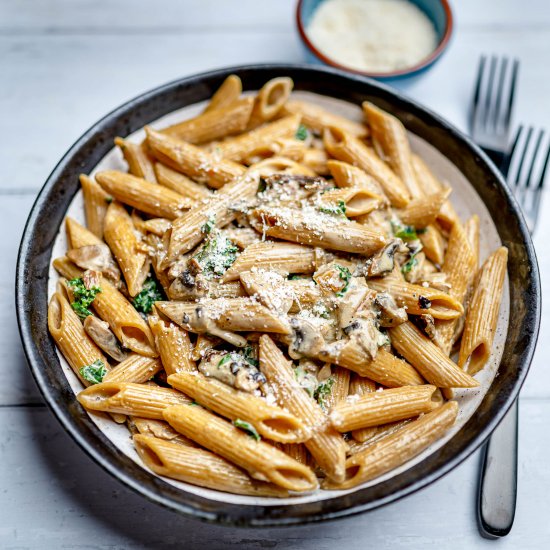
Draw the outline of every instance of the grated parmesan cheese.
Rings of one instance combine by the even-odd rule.
[[[435,29],[431,21],[417,6],[406,0],[325,0],[315,12],[307,30],[312,43],[327,57],[350,68],[358,70],[383,73],[412,67],[432,53],[437,48],[437,37]]]

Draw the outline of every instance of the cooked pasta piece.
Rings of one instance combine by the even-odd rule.
[[[350,187],[333,190],[323,193],[321,204],[328,205],[324,208],[344,203],[346,217],[355,217],[368,214],[384,205],[384,200],[379,196],[375,195],[370,191],[363,187]]]
[[[119,382],[144,383],[152,379],[163,367],[161,361],[157,358],[146,357],[136,354],[131,354],[127,359],[121,362],[111,370],[107,374],[103,379],[104,382]]]
[[[139,234],[130,216],[122,205],[115,201],[110,204],[105,219],[104,236],[122,271],[130,296],[134,297],[141,291],[150,271],[150,260],[147,254],[139,248],[140,240],[143,236]]]
[[[323,405],[324,409],[327,411],[332,409],[348,397],[351,377],[351,370],[340,367],[333,367],[331,377],[329,378],[330,384],[330,392],[324,400]]]
[[[270,80],[260,89],[254,101],[254,105],[247,128],[252,129],[275,118],[288,99],[293,87],[293,80],[287,77],[279,77]]]
[[[320,106],[310,102],[292,99],[287,101],[283,108],[283,113],[287,115],[300,115],[302,120],[303,124],[315,131],[321,133],[327,127],[335,126],[342,129],[350,134],[360,138],[366,137],[368,132],[367,128],[364,124],[350,120],[344,117],[331,112]]]
[[[164,411],[164,418],[179,432],[226,459],[246,470],[253,478],[263,481],[268,481],[286,489],[294,491],[311,491],[318,486],[315,475],[308,467],[293,459],[276,448],[262,441],[257,440],[227,421],[218,417],[200,406],[181,405],[170,407]]]
[[[368,393],[374,392],[377,388],[376,383],[369,379],[355,374],[354,373],[350,383],[350,396],[362,396]],[[362,428],[354,430],[351,433],[354,440],[358,442],[364,442],[372,438],[377,433],[378,427],[369,427],[367,428]],[[356,397],[352,397],[353,400]]]
[[[445,240],[441,232],[435,224],[431,224],[426,226],[423,232],[418,235],[419,238],[423,246],[422,250],[428,259],[435,263],[442,266],[444,259],[446,244]]]
[[[434,344],[414,325],[410,321],[389,330],[393,347],[415,367],[429,383],[442,388],[450,388],[457,387],[472,388],[480,385],[477,381],[458,367],[439,347]]]
[[[386,278],[374,279],[369,279],[369,287],[379,292],[386,292],[394,298],[398,306],[407,308],[407,314],[420,315],[424,314],[431,315],[436,319],[457,319],[464,311],[462,304],[447,293],[428,286],[424,286],[412,284],[403,281],[393,280],[387,277]]]
[[[182,435],[171,427],[168,423],[162,420],[157,420],[133,416],[128,419],[129,429],[135,435],[139,433],[140,434],[157,438],[181,445],[193,447],[197,447],[196,443]]]
[[[251,97],[245,97],[236,100],[228,105],[212,110],[207,111],[195,117],[173,125],[161,130],[162,133],[183,141],[194,144],[198,144],[220,139],[225,137],[243,132],[246,128],[250,118],[254,104],[254,99]]]
[[[103,234],[104,220],[106,213],[110,198],[108,194],[91,178],[81,173],[79,180],[81,184],[84,200],[84,205],[87,227],[99,239],[103,238]]]
[[[177,218],[185,211],[192,207],[193,201],[163,186],[152,183],[140,178],[112,170],[98,173],[96,177],[99,184],[116,199],[125,204],[156,217],[163,217],[171,220]]]
[[[66,299],[57,291],[51,298],[48,308],[48,328],[61,352],[78,378],[87,386],[90,382],[82,375],[81,368],[101,362],[105,370],[109,369],[109,365],[105,357],[99,348],[86,334],[78,317]]]
[[[321,216],[312,216],[297,209],[285,208],[258,208],[251,212],[249,216],[255,228],[264,235],[306,245],[323,247],[335,250],[358,253],[369,255],[375,252],[387,244],[384,236],[372,231],[356,222],[345,219],[341,220],[327,213]]]
[[[388,423],[413,417],[431,411],[434,407],[431,398],[437,387],[430,385],[417,385],[415,386],[406,386],[367,393],[355,399],[350,399],[339,404],[333,409],[329,416],[331,423],[338,431],[343,432],[382,425]]]
[[[116,137],[114,142],[120,149],[128,165],[128,169],[129,173],[135,176],[146,180],[155,183],[156,179],[153,163],[145,148],[141,145],[131,142],[120,137]]]
[[[508,251],[505,247],[501,247],[488,258],[480,269],[466,319],[462,338],[458,363],[460,367],[466,368],[470,374],[474,374],[483,368],[489,359],[498,321],[498,314],[502,298],[505,274],[507,265]]]
[[[444,405],[424,415],[371,445],[362,452],[353,455],[346,460],[346,480],[338,485],[330,480],[323,486],[328,489],[348,489],[375,478],[403,464],[416,456],[438,439],[442,437],[455,422],[459,408],[455,401],[450,401]]]
[[[299,443],[311,438],[311,432],[300,419],[281,408],[268,404],[265,400],[250,393],[235,389],[226,384],[211,377],[207,377],[199,372],[182,372],[168,376],[168,383],[177,389],[190,396],[203,406],[233,421],[242,420],[251,424],[261,436],[271,440],[283,443]]]
[[[121,414],[163,420],[163,409],[179,404],[190,404],[191,400],[179,391],[152,385],[123,382],[102,382],[89,387],[78,394],[77,398],[81,405],[89,410]]]
[[[312,437],[304,443],[317,463],[328,476],[337,482],[344,479],[345,441],[328,423],[326,417],[321,408],[304,390],[297,382],[293,371],[288,362],[270,337],[264,334],[260,339],[260,369],[274,390],[278,403],[303,421],[305,425],[312,430]]]
[[[396,117],[382,110],[366,100],[362,105],[364,111],[374,144],[380,149],[391,167],[408,189],[411,196],[416,199],[423,195],[423,191],[417,180],[413,167],[409,142],[406,130],[401,121]]]
[[[147,467],[157,474],[200,486],[242,495],[270,497],[285,497],[289,495],[287,491],[273,484],[254,480],[243,471],[235,466],[230,462],[211,452],[198,448],[186,447],[161,439],[145,435],[134,435],[133,440],[139,455]]]
[[[218,150],[211,153],[184,141],[166,135],[146,127],[147,141],[154,156],[162,163],[184,174],[197,182],[206,184],[215,189],[219,189],[236,178],[244,174],[245,170],[244,166],[223,158]]]
[[[478,215],[472,215],[464,224],[464,230],[468,244],[470,245],[470,249],[473,255],[474,259],[473,263],[475,268],[477,269],[479,262],[479,244],[480,222]]]
[[[222,227],[230,223],[236,218],[237,214],[234,209],[229,209],[229,207],[254,196],[258,190],[259,177],[258,173],[250,172],[237,179],[223,188],[214,195],[198,204],[185,215],[174,221],[171,234],[168,255],[166,259],[168,265],[177,259],[179,255],[189,251],[204,239],[205,233],[202,229],[206,223],[211,222],[213,227]]]
[[[315,269],[315,252],[313,248],[296,244],[280,242],[266,241],[252,244],[245,248],[233,264],[226,272],[222,278],[222,282],[232,281],[238,279],[241,273],[249,271],[254,267],[277,271],[284,271],[290,273],[312,273]]]
[[[149,316],[149,324],[165,371],[167,375],[174,374],[181,371],[192,371],[196,370],[195,360],[191,357],[193,348],[188,333],[175,324],[164,320],[155,315]]]
[[[397,214],[400,220],[405,224],[413,226],[417,228],[425,228],[434,222],[439,214],[443,205],[447,199],[451,191],[450,189],[444,189],[433,194],[421,196],[410,201],[405,208],[398,210]]]
[[[250,131],[235,137],[228,138],[216,145],[215,152],[223,158],[238,162],[263,150],[276,139],[294,136],[296,134],[301,119],[299,115],[292,115],[269,123]]]
[[[329,154],[339,160],[353,165],[363,170],[380,184],[393,207],[402,208],[408,204],[410,197],[409,191],[401,180],[382,159],[380,159],[374,151],[358,139],[337,127],[331,127],[324,130],[324,143]]]
[[[229,75],[214,94],[210,100],[204,112],[220,109],[232,103],[238,99],[242,92],[242,83],[240,78],[236,75]]]
[[[160,184],[185,197],[187,197],[195,201],[199,201],[210,196],[212,192],[205,186],[195,182],[191,179],[183,174],[172,169],[160,163],[158,161],[155,165],[155,172],[157,179]]]

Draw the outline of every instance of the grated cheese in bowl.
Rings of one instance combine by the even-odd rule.
[[[334,61],[349,68],[366,72],[381,73],[407,69],[414,66],[427,57],[437,48],[438,40],[434,26],[428,17],[414,4],[406,0],[327,0],[322,2],[314,14],[307,30],[310,39],[316,48],[324,55]]]

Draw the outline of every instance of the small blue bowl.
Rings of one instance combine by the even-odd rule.
[[[417,75],[429,68],[437,61],[448,45],[453,29],[453,17],[450,6],[447,0],[409,0],[424,12],[433,23],[438,37],[438,45],[432,53],[415,65],[407,68],[395,71],[382,73],[362,71],[347,67],[327,57],[317,49],[308,37],[307,28],[316,10],[324,0],[299,0],[297,4],[296,21],[301,40],[306,50],[306,56],[309,63],[328,65],[348,72],[373,78],[384,81],[402,79]]]

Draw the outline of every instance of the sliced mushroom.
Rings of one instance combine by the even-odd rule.
[[[401,240],[396,239],[389,244],[375,255],[368,260],[365,267],[365,273],[367,277],[375,277],[384,276],[390,273],[394,267],[394,258],[395,254],[400,248],[402,244]]]
[[[413,317],[413,320],[415,325],[425,333],[431,340],[437,340],[437,335],[435,327],[435,322],[433,316],[429,314],[424,314]]]
[[[121,362],[127,358],[127,353],[123,351],[118,341],[113,333],[110,329],[108,323],[92,315],[88,315],[85,319],[83,325],[86,332],[90,337],[98,346],[101,349],[115,360]]]
[[[407,313],[404,307],[398,307],[393,297],[385,291],[377,294],[375,301],[377,306],[380,308],[379,323],[381,327],[394,327],[407,321],[408,319]]]
[[[292,330],[292,340],[289,346],[289,356],[294,359],[299,359],[303,357],[316,357],[324,348],[326,343],[320,328],[310,321],[299,317],[293,317],[290,322]]]
[[[121,275],[118,267],[113,258],[109,249],[106,245],[98,245],[87,245],[67,252],[67,257],[82,269],[89,269],[98,271],[104,274],[110,279],[114,281],[118,281]]]
[[[266,381],[264,376],[255,366],[248,362],[244,356],[235,352],[228,352],[209,350],[198,365],[198,370],[206,376],[212,377],[228,385],[246,392],[252,392],[256,390]]]

